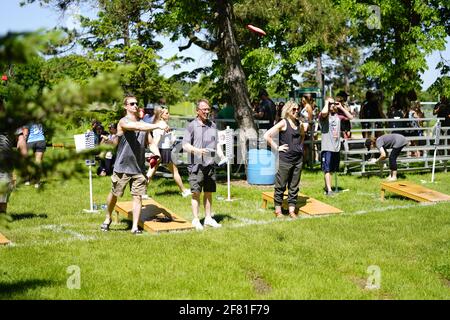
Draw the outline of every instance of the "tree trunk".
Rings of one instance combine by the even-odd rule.
[[[246,81],[245,74],[242,67],[239,48],[235,36],[235,31],[233,26],[234,18],[233,6],[231,0],[217,0],[218,20],[218,25],[219,29],[218,38],[219,47],[218,54],[218,58],[223,61],[225,69],[224,80],[231,102],[234,107],[235,117],[239,127],[239,137],[241,146],[245,146],[248,138],[250,139],[251,147],[255,147],[252,144],[256,143],[256,128],[253,117]]]
[[[344,76],[344,91],[347,93],[351,92],[350,91],[350,84],[349,75],[347,72]]]
[[[321,89],[323,97],[325,98],[326,95],[324,89],[324,77],[322,64],[321,55],[320,55],[316,57],[316,81],[319,88]]]

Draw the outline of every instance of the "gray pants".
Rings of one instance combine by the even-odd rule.
[[[283,195],[287,185],[288,188],[288,202],[289,206],[295,206],[297,202],[297,198],[299,190],[299,184],[301,176],[302,166],[302,157],[297,162],[287,163],[280,160],[278,170],[276,177],[274,192],[274,200],[275,206],[281,206],[283,201]]]

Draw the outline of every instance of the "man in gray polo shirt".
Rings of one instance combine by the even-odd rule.
[[[403,135],[394,133],[395,134],[386,134],[379,137],[375,140],[374,138],[368,139],[366,140],[365,144],[369,151],[371,146],[375,145],[380,152],[380,157],[377,159],[373,158],[369,163],[374,164],[387,158],[387,149],[392,149],[392,150],[389,156],[390,175],[387,181],[393,181],[397,180],[397,159],[401,151],[408,143],[406,139]]]
[[[221,147],[217,148],[218,138],[217,129],[215,123],[209,120],[209,116],[211,109],[208,100],[202,99],[197,103],[196,110],[197,116],[186,128],[183,140],[183,148],[188,154],[189,163],[188,167],[189,175],[189,182],[192,194],[192,198],[191,202],[193,215],[192,223],[196,230],[203,230],[203,226],[199,220],[199,209],[200,193],[204,191],[204,201],[205,217],[204,224],[216,228],[222,226],[214,220],[211,215],[212,197],[212,192],[216,192],[216,180],[214,163],[215,153],[223,160],[224,156]]]

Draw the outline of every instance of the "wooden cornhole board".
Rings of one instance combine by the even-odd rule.
[[[194,229],[191,223],[178,216],[171,211],[152,199],[147,199],[142,201],[142,208],[139,226],[148,232],[155,233],[172,231],[189,230]],[[132,220],[132,201],[128,201],[124,202],[117,202],[115,208],[116,211],[120,214],[131,220]],[[169,216],[173,218],[171,220],[167,219]]]
[[[381,200],[384,200],[385,196],[385,192],[388,191],[407,197],[420,202],[429,202],[450,201],[450,196],[424,187],[407,181],[395,181],[393,182],[385,182],[381,183]]]
[[[344,212],[339,209],[322,202],[303,194],[299,193],[298,196],[296,210],[300,210],[299,211],[304,214],[313,215],[336,214]],[[262,208],[267,208],[267,202],[274,202],[274,192],[263,192],[262,195],[263,201]],[[283,207],[287,209],[287,193],[285,193],[283,199]]]
[[[9,241],[4,235],[0,233],[0,245],[6,245],[10,243],[10,239]]]

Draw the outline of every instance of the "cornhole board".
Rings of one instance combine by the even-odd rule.
[[[180,217],[154,200],[152,199],[142,200],[142,208],[139,226],[150,233],[155,233],[172,231],[189,230],[194,229],[191,223]],[[127,201],[123,202],[116,202],[115,211],[129,219],[132,220],[132,201]],[[167,219],[167,217],[171,217],[171,219]]]
[[[393,182],[385,182],[381,183],[381,200],[385,200],[385,192],[387,191],[395,193],[412,199],[419,202],[429,202],[450,201],[450,196],[424,187],[407,181],[395,181]]]
[[[313,215],[336,214],[342,213],[343,211],[320,201],[303,194],[299,193],[297,201],[297,210],[304,214]],[[262,206],[263,210],[267,208],[267,203],[269,202],[274,203],[274,192],[263,192],[262,195],[263,202]],[[287,209],[287,193],[285,193],[283,199],[283,207]]]
[[[4,235],[0,233],[0,245],[6,245],[10,243],[10,239],[9,241]]]

